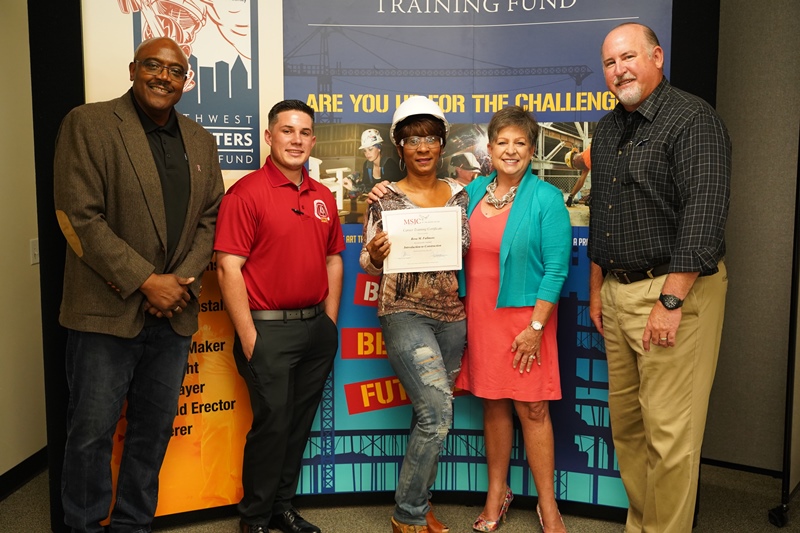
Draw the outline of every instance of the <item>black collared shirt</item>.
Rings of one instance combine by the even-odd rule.
[[[641,271],[666,263],[670,264],[669,272],[697,272],[711,274],[717,272],[717,263],[725,254],[724,229],[729,205],[731,162],[731,144],[726,128],[714,110],[701,99],[671,86],[665,77],[651,95],[635,111],[628,113],[620,104],[598,123],[592,143],[592,194],[588,256],[604,269]]]
[[[167,253],[166,262],[169,263],[175,250],[184,226],[186,213],[188,207],[191,185],[189,165],[174,108],[165,126],[160,126],[147,116],[131,94],[135,107],[147,137],[158,173],[161,182],[167,226]]]

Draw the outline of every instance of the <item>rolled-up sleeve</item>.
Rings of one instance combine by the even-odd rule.
[[[702,112],[697,114],[677,139],[674,149],[674,180],[679,191],[684,208],[671,261],[670,272],[715,272],[720,251],[724,249],[724,230],[730,201],[731,145],[727,131],[718,116],[709,112]]]

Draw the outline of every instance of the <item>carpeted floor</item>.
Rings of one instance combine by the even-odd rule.
[[[693,533],[739,533],[800,532],[800,513],[790,506],[788,525],[780,530],[768,522],[768,511],[780,504],[781,484],[779,479],[761,475],[712,466],[703,465],[702,472],[700,510],[699,522]],[[0,533],[50,532],[49,513],[48,479],[45,471],[0,503]],[[389,533],[392,505],[358,505],[357,494],[352,505],[333,507],[299,507],[303,516],[320,527],[324,533]],[[480,511],[480,507],[454,504],[436,504],[436,516],[451,528],[452,533],[470,533],[472,521]],[[511,507],[507,522],[499,528],[499,533],[540,533],[535,511],[531,505],[518,505],[514,502]],[[161,531],[177,533],[236,533],[238,529],[238,518],[231,517],[157,529]],[[622,533],[624,528],[622,523],[583,518],[564,514],[564,521],[570,533]]]

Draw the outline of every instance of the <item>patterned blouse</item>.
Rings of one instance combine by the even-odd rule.
[[[373,265],[366,247],[372,238],[382,230],[382,211],[387,210],[402,210],[419,208],[392,182],[388,187],[388,191],[380,201],[370,205],[365,218],[363,233],[363,244],[359,263],[367,273],[373,275],[382,275],[378,301],[378,317],[399,312],[412,312],[444,322],[452,322],[465,319],[464,307],[458,295],[457,271],[418,272],[410,273],[382,274],[382,268],[378,268]],[[445,206],[460,206],[462,214],[462,255],[466,255],[470,242],[470,234],[466,210],[469,198],[463,187],[452,179],[445,178],[451,190],[451,196]]]

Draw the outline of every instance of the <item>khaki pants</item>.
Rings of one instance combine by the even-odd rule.
[[[727,287],[727,274],[724,264],[720,262],[718,274],[697,278],[682,307],[682,316],[674,347],[666,348],[651,343],[650,352],[645,352],[642,345],[642,336],[651,310],[657,301],[667,276],[624,285],[607,275],[602,287],[603,322],[609,373],[609,400],[611,427],[621,475],[629,500],[626,533],[687,533],[691,531],[697,488],[700,457],[709,399],[718,357]]]

